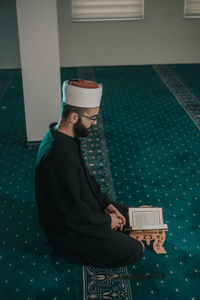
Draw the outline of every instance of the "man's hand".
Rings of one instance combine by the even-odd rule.
[[[122,221],[120,218],[116,217],[117,216],[113,213],[109,213],[109,214],[111,218],[111,229],[116,230],[117,230],[119,227],[121,231],[123,228]],[[121,228],[122,225],[122,229]]]
[[[107,206],[105,210],[105,213],[110,215],[111,217],[111,228],[115,230],[117,230],[119,227],[121,232],[123,230],[123,226],[126,224],[126,220],[125,218],[114,205],[111,204]]]

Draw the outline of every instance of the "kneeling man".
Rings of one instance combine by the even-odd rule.
[[[102,93],[102,85],[90,81],[80,80],[72,80],[63,82],[63,98],[61,118],[58,123],[51,124],[49,130],[42,140],[38,151],[35,176],[35,189],[36,197],[39,213],[39,222],[45,233],[50,244],[54,247],[63,251],[78,263],[98,267],[104,267],[108,268],[117,267],[134,263],[142,257],[143,249],[141,243],[134,239],[129,237],[124,229],[128,227],[128,207],[112,201],[101,191],[100,187],[94,177],[90,175],[82,154],[79,137],[86,137],[89,133],[92,127],[97,124],[97,121]]]

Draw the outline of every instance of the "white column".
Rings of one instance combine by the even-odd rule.
[[[58,120],[60,112],[61,102],[60,71],[58,34],[57,11],[56,0],[16,0],[19,38],[23,86],[26,124],[27,142],[40,141],[48,129],[50,123]]]

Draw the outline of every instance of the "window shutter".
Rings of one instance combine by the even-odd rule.
[[[185,0],[184,15],[184,17],[189,18],[199,18],[200,16],[200,0]]]
[[[95,20],[99,21],[108,20],[118,20],[123,19],[121,20],[132,19],[143,19],[144,13],[144,0],[72,0],[72,19],[75,21],[90,21]]]

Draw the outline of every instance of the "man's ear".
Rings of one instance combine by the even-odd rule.
[[[74,112],[72,112],[71,114],[70,112],[69,118],[70,122],[74,124],[76,124],[78,120],[78,114]]]

